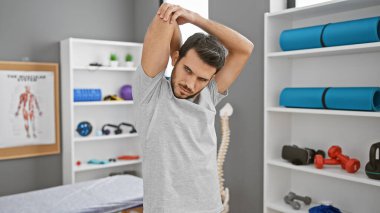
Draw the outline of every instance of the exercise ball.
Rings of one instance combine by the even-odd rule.
[[[119,92],[119,96],[125,100],[133,100],[132,93],[132,86],[130,85],[125,85],[121,87]]]

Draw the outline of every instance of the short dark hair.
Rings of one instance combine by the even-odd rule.
[[[178,61],[185,56],[188,51],[193,48],[201,59],[205,63],[216,68],[217,73],[223,66],[225,62],[225,51],[224,47],[218,40],[215,36],[211,35],[207,35],[203,33],[195,33],[186,40],[184,44],[180,47],[179,52],[179,57]]]

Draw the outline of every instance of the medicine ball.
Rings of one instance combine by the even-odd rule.
[[[84,136],[88,136],[92,131],[92,125],[87,121],[82,121],[84,122],[80,122],[77,126],[76,131],[77,131],[79,135]]]

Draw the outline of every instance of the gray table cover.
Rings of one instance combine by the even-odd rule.
[[[143,180],[138,177],[126,174],[127,175],[118,175],[74,184],[59,186],[41,190],[6,196],[0,197],[0,213],[46,213],[56,212],[69,213],[76,213],[103,212],[101,213],[116,212],[125,209],[132,208],[143,204]]]

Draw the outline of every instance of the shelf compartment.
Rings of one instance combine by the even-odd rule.
[[[86,102],[74,102],[73,106],[110,106],[125,105],[129,105],[133,104],[133,101],[90,101]]]
[[[295,108],[275,107],[267,107],[266,110],[268,112],[292,113],[310,114],[331,115],[349,116],[370,117],[380,117],[380,112],[355,111],[343,110],[338,110],[318,109],[313,109]]]
[[[108,140],[120,139],[127,138],[137,137],[138,135],[137,133],[134,133],[130,134],[122,134],[118,135],[102,136],[95,136],[79,138],[74,138],[74,141],[77,142],[95,141]]]
[[[83,164],[79,166],[74,165],[75,169],[74,171],[76,172],[80,172],[87,171],[103,169],[108,168],[125,166],[130,165],[138,164],[142,162],[142,160],[141,158],[137,160],[120,160],[116,162],[112,162],[107,164],[100,165],[88,164]]]
[[[299,50],[279,52],[272,52],[268,53],[267,57],[272,58],[299,58],[314,57],[325,56],[340,55],[357,54],[364,53],[379,52],[380,50],[380,42],[375,42],[371,43],[359,44],[330,47],[328,47],[311,49]]]
[[[324,176],[353,182],[365,184],[373,186],[380,186],[380,181],[370,179],[362,172],[364,169],[364,165],[362,165],[362,167],[359,172],[352,174],[348,173],[344,170],[339,167],[341,166],[335,167],[326,167],[322,169],[317,169],[312,165],[307,165],[299,166],[293,165],[290,163],[279,159],[277,160],[269,160],[267,163],[268,165],[280,167],[302,172]]]

